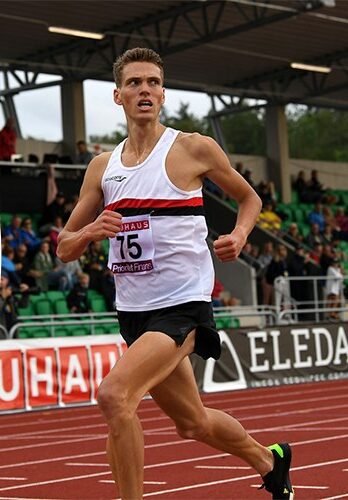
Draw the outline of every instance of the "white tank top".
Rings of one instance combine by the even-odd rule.
[[[132,167],[126,167],[122,164],[121,156],[126,140],[119,144],[112,153],[102,179],[105,209],[116,211],[122,215],[122,231],[114,238],[110,238],[110,245],[108,266],[114,272],[116,289],[116,306],[119,311],[143,311],[161,308],[191,301],[210,301],[214,279],[214,271],[211,256],[206,242],[207,228],[204,216],[202,190],[186,191],[179,189],[170,181],[165,168],[166,157],[179,132],[170,128],[166,128],[153,150],[143,163]]]

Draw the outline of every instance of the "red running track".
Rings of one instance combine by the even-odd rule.
[[[224,410],[238,418],[253,436],[262,443],[269,444],[279,441],[289,441],[293,447],[293,468],[292,477],[297,499],[319,499],[323,500],[348,499],[348,380],[317,383],[204,395],[203,399],[206,405]],[[105,454],[106,427],[96,407],[85,407],[0,416],[0,499],[91,500],[109,500],[117,498]],[[270,495],[265,490],[256,491],[261,482],[256,472],[238,459],[199,443],[178,438],[171,421],[149,400],[143,400],[139,412],[145,434],[145,498],[172,499],[228,499],[232,500],[253,499],[269,499]]]

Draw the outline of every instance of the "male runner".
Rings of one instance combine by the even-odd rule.
[[[99,386],[98,402],[109,428],[107,451],[109,462],[122,499],[139,500],[143,494],[144,446],[142,428],[135,411],[147,391],[167,415],[173,419],[180,436],[201,441],[223,451],[241,457],[263,477],[263,485],[275,499],[292,499],[293,494],[289,476],[291,452],[288,444],[277,444],[267,448],[255,441],[234,418],[221,411],[203,407],[188,356],[193,351],[205,358],[220,356],[220,344],[212,314],[211,299],[214,277],[212,262],[206,243],[207,230],[203,213],[202,194],[202,179],[207,176],[240,204],[234,231],[214,241],[214,252],[223,263],[237,259],[255,223],[261,208],[260,199],[249,185],[231,166],[227,157],[213,139],[199,135],[183,133],[162,125],[159,120],[159,113],[164,102],[163,67],[160,56],[150,49],[136,48],[125,52],[114,64],[114,73],[117,87],[114,91],[114,102],[124,108],[128,126],[128,137],[111,153],[103,153],[93,159],[88,167],[77,205],[59,238],[58,255],[64,261],[78,259],[91,241],[110,239],[109,266],[116,277],[116,301],[121,333],[130,347]],[[104,210],[97,216],[98,210],[102,205]]]

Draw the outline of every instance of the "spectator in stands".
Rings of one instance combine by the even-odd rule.
[[[313,248],[316,243],[322,244],[323,243],[323,239],[321,234],[320,233],[320,229],[318,224],[316,223],[312,223],[311,225],[310,232],[305,239],[305,243],[311,248]]]
[[[320,265],[320,261],[323,251],[323,245],[322,243],[318,243],[316,242],[311,250],[309,255],[311,260],[317,264]]]
[[[16,154],[16,139],[17,137],[14,125],[14,119],[10,116],[6,121],[5,125],[0,132],[0,161],[11,161],[11,155]]]
[[[310,266],[310,257],[308,253],[299,242],[296,246],[295,252],[292,257],[290,257],[288,264],[288,272],[290,277],[305,277],[311,275]],[[307,302],[310,298],[310,289],[311,283],[306,280],[291,280],[290,283],[291,297],[295,299],[299,303],[303,302]]]
[[[4,241],[8,243],[14,249],[18,247],[21,243],[25,243],[20,228],[22,219],[18,214],[14,214],[9,225],[5,227],[3,233],[3,237]]]
[[[341,306],[341,297],[343,282],[343,273],[338,259],[334,258],[331,263],[328,269],[326,274],[327,278],[325,290],[328,304],[327,303],[328,307],[333,309]],[[327,315],[329,319],[339,319],[339,314],[337,311],[333,311]]]
[[[244,166],[242,162],[236,162],[235,166],[235,170],[241,175],[244,176]]]
[[[2,251],[1,261],[1,265],[0,267],[6,271],[11,285],[14,286],[18,286],[21,282],[20,278],[17,272],[16,265],[14,262],[15,252],[13,248],[7,245],[5,245]]]
[[[87,249],[81,258],[81,264],[84,272],[88,273],[90,277],[90,288],[97,290],[101,292],[102,287],[103,275],[107,267],[107,257],[103,249],[102,244],[99,240],[94,242],[91,242]]]
[[[333,204],[337,202],[337,197],[328,191],[318,179],[318,172],[315,168],[311,172],[311,176],[308,185],[309,192],[313,194],[313,198],[315,196],[318,198],[314,201],[320,201],[327,204]]]
[[[300,233],[296,222],[292,222],[289,226],[287,232],[282,235],[283,240],[291,245],[296,247],[298,244],[303,242],[303,237]]]
[[[266,270],[266,281],[272,288],[272,303],[274,303],[274,285],[275,279],[281,276],[287,277],[288,273],[287,255],[288,255],[286,246],[282,244],[278,244],[274,255],[271,261]]]
[[[101,292],[104,297],[107,309],[110,312],[115,311],[115,282],[113,273],[110,269],[106,268],[103,274],[101,288]]]
[[[22,221],[20,228],[21,233],[23,241],[26,245],[30,254],[34,254],[38,249],[40,245],[41,240],[36,234],[32,226],[32,219],[29,217],[25,217]]]
[[[308,220],[310,224],[317,224],[319,227],[319,231],[323,233],[325,226],[325,219],[323,213],[322,204],[318,202],[318,203],[315,204],[313,211],[310,212],[308,216]]]
[[[307,182],[305,175],[305,170],[300,170],[302,171],[299,171],[295,180],[292,185],[292,189],[298,194],[298,198],[301,203],[310,203],[313,201],[309,199],[308,193]]]
[[[323,205],[322,209],[322,213],[324,218],[325,223],[325,227],[329,226],[333,229],[335,228],[336,224],[336,220],[331,208],[329,207],[331,206]]]
[[[213,307],[223,307],[223,303],[221,297],[220,298],[221,293],[224,289],[224,287],[220,280],[219,280],[215,277],[214,285],[212,293],[212,299]]]
[[[67,297],[67,302],[70,312],[75,313],[87,313],[92,311],[90,301],[88,297],[89,281],[89,275],[83,272],[79,277],[79,281],[73,288],[70,292]]]
[[[257,187],[256,190],[262,201],[263,205],[270,203],[273,207],[273,205],[276,201],[275,187],[273,182],[272,181],[264,182],[266,181],[261,181]]]
[[[94,148],[94,153],[93,151],[94,156],[97,156],[103,152],[103,150],[101,146],[99,145],[101,144],[95,144],[93,150]]]
[[[39,252],[34,257],[32,268],[30,271],[31,275],[35,277],[37,286],[39,286],[43,292],[51,288],[61,290],[66,290],[68,284],[66,276],[63,270],[56,265],[51,256],[49,242],[44,240],[41,244]]]
[[[324,245],[327,244],[331,244],[334,240],[334,238],[332,226],[327,224],[324,229],[323,233],[322,234],[322,241]]]
[[[252,187],[256,190],[256,188],[251,176],[252,176],[252,174],[251,170],[247,170],[249,169],[245,170],[243,176],[244,178],[250,185]]]
[[[69,197],[64,206],[64,213],[63,222],[65,223],[68,219],[70,216],[78,201],[78,195],[76,194]]]
[[[28,255],[28,250],[26,244],[20,244],[17,248],[15,252],[14,260],[13,261],[15,265],[17,275],[18,275],[21,282],[26,284],[31,287],[34,287],[36,283],[35,278],[31,276],[30,271],[31,265],[31,261]]]
[[[278,233],[280,229],[282,220],[274,211],[272,203],[266,203],[263,207],[258,219],[258,223],[261,228],[265,230],[268,230],[272,232]]]
[[[322,253],[320,257],[319,266],[320,264],[321,273],[324,277],[325,275],[326,277],[327,271],[333,260],[336,256],[331,245],[327,244],[325,244],[324,246],[323,244],[323,249]]]
[[[334,237],[343,240],[347,241],[348,239],[348,216],[345,211],[346,210],[342,207],[338,207],[336,211],[335,218],[336,224],[334,233]]]
[[[65,263],[56,257],[56,262],[58,269],[65,274],[67,282],[66,290],[71,290],[79,281],[80,277],[83,273],[79,260],[70,261]]]
[[[77,154],[75,160],[75,164],[84,165],[88,165],[89,163],[92,159],[94,155],[89,151],[86,143],[84,140],[80,140],[76,143],[77,149]]]
[[[25,284],[20,284],[17,290],[14,290],[11,285],[6,270],[2,269],[1,271],[0,286],[0,324],[5,327],[7,331],[16,323],[18,314],[18,307],[26,307],[28,304],[29,297],[28,292],[29,287]],[[19,292],[19,297],[15,295],[15,291]]]
[[[259,291],[258,291],[261,303],[269,306],[272,302],[272,293],[273,289],[271,285],[267,283],[265,275],[267,268],[271,261],[273,257],[274,251],[274,246],[272,241],[269,241],[264,244],[263,250],[260,254],[257,260],[259,265],[258,276],[258,285]]]
[[[48,235],[51,228],[56,218],[56,217],[60,217],[64,220],[65,212],[65,197],[64,192],[58,191],[54,199],[50,204],[45,207],[41,223],[40,232],[43,235]]]
[[[56,216],[50,229],[49,236],[51,248],[52,255],[56,255],[56,251],[58,242],[58,236],[64,226],[63,224],[63,220],[61,216]]]
[[[315,168],[311,171],[311,175],[309,180],[307,184],[307,186],[310,192],[315,193],[316,193],[321,196],[321,200],[325,190],[324,189],[322,183],[319,181],[318,176],[318,172]]]

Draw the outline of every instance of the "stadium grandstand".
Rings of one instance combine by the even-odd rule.
[[[214,313],[223,348],[222,360],[213,363],[192,357],[197,382],[202,393],[274,387],[305,383],[343,381],[348,377],[348,163],[290,158],[285,107],[291,104],[348,111],[348,3],[344,0],[182,0],[76,1],[0,1],[0,69],[3,84],[0,94],[4,125],[16,136],[16,148],[3,156],[0,137],[1,242],[0,349],[0,395],[0,415],[67,407],[72,408],[95,405],[97,386],[125,350],[114,306],[115,288],[113,274],[108,268],[109,240],[91,243],[80,259],[66,264],[56,257],[57,238],[76,203],[88,161],[98,152],[86,136],[83,84],[86,80],[112,81],[112,62],[127,49],[139,46],[154,48],[163,58],[166,69],[166,88],[205,92],[212,99],[208,118],[216,140],[230,158],[231,164],[255,189],[264,203],[256,225],[237,262],[223,264],[213,255],[213,241],[223,234],[230,233],[237,218],[238,205],[209,180],[204,183],[204,204],[216,277],[213,295]],[[60,87],[63,141],[56,143],[23,138],[15,96],[24,92],[52,86]],[[265,109],[266,156],[250,156],[229,152],[221,125],[221,117],[260,108]],[[326,475],[332,499],[348,496],[346,485]],[[15,496],[3,497],[0,477],[0,498],[36,498],[28,481],[28,496],[21,496],[11,482],[5,485]],[[51,366],[53,390],[45,393],[42,384]],[[109,498],[106,489],[102,496],[86,492],[73,498]],[[248,498],[245,490],[239,488],[230,498]],[[80,139],[82,143],[80,161],[76,161],[76,145]],[[37,498],[56,498],[45,490],[39,491]],[[39,80],[42,74],[54,76],[49,82]],[[204,498],[191,489],[188,498]],[[69,375],[72,379],[69,396],[66,386]],[[228,498],[227,491],[216,498]]]

